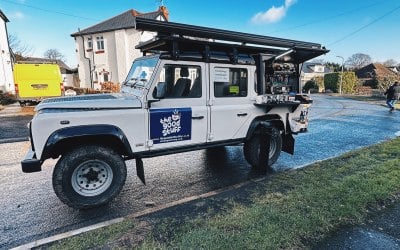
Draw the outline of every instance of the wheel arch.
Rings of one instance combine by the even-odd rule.
[[[246,136],[246,140],[249,140],[257,130],[260,126],[273,127],[274,127],[280,130],[280,131],[284,131],[285,129],[284,124],[280,116],[278,115],[266,115],[264,116],[260,116],[255,118],[251,123],[247,132]]]
[[[294,150],[295,140],[292,135],[291,133],[286,133],[285,126],[284,122],[283,122],[281,117],[278,115],[266,115],[264,116],[260,116],[255,118],[252,122],[250,126],[245,139],[246,141],[250,140],[253,135],[260,127],[261,126],[265,126],[268,128],[274,127],[280,130],[285,132],[281,134],[282,138],[283,145],[282,146],[282,151],[286,152],[293,155],[294,154]],[[287,126],[289,126],[288,123]]]
[[[110,147],[117,151],[120,155],[124,155],[128,156],[132,155],[132,150],[127,138],[121,129],[112,125],[83,125],[81,126],[76,126],[64,128],[54,131],[49,137],[46,142],[41,158],[42,161],[49,158],[56,158],[62,154],[62,152],[74,147],[86,144],[95,144]]]

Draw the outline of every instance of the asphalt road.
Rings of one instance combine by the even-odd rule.
[[[184,198],[188,196],[197,195],[259,177],[261,175],[251,171],[249,166],[245,161],[240,147],[229,147],[216,151],[203,150],[149,159],[144,160],[147,185],[142,185],[136,176],[134,165],[134,161],[127,162],[128,170],[128,176],[125,186],[120,194],[112,203],[105,207],[84,211],[78,211],[68,207],[59,201],[53,191],[51,182],[54,160],[49,160],[44,163],[43,172],[28,174],[21,173],[19,164],[29,146],[29,142],[0,143],[0,249],[8,249],[28,242],[92,224],[138,212],[146,208],[146,203],[150,202],[159,205]],[[400,130],[400,112],[391,113],[384,107],[337,97],[321,96],[317,95],[313,97],[315,101],[311,111],[310,132],[296,136],[296,147],[294,156],[283,153],[274,167],[278,171],[301,167],[320,160],[337,156],[347,151],[362,147],[395,137],[395,133]]]
[[[0,143],[9,143],[19,141],[27,141],[29,138],[29,132],[27,128],[27,125],[32,118],[32,116],[30,115],[24,115],[20,116],[12,116],[0,117]]]

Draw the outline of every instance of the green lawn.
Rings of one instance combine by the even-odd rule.
[[[55,249],[84,249],[96,247],[116,248],[132,246],[147,249],[168,249],[172,248],[183,249],[276,249],[280,248],[291,249],[306,248],[342,226],[361,223],[368,217],[370,213],[381,206],[397,200],[400,192],[400,137],[380,144],[345,154],[337,158],[317,163],[299,170],[277,173],[258,184],[251,196],[251,201],[244,204],[231,201],[226,204],[226,208],[218,212],[212,211],[199,215],[195,218],[183,218],[179,224],[167,219],[159,221],[156,225],[150,221],[146,223],[145,230],[141,229],[144,220],[129,219],[121,223],[62,241],[51,247]],[[138,232],[146,232],[142,238],[137,239]]]

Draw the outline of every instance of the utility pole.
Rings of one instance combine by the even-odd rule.
[[[342,59],[341,72],[340,78],[339,93],[341,96],[342,92],[342,88],[343,78],[344,62],[344,58],[341,56],[335,56]]]

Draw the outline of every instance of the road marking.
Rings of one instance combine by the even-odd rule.
[[[143,210],[124,217],[117,218],[78,229],[63,233],[38,240],[10,249],[13,250],[20,250],[31,249],[37,247],[77,235],[97,229],[98,229],[118,223],[119,223],[127,219],[137,218],[143,216],[169,208],[196,200],[213,196],[225,192],[236,189],[251,183],[257,183],[265,180],[268,177],[261,177],[256,179],[255,179],[236,184],[202,194],[188,197],[175,201],[155,207]]]
[[[89,226],[71,231],[60,234],[46,238],[42,239],[23,245],[10,249],[12,250],[19,250],[30,249],[56,241],[81,234],[85,232],[91,231],[97,229],[117,223],[123,222],[124,218],[117,218],[115,219],[103,222]]]

